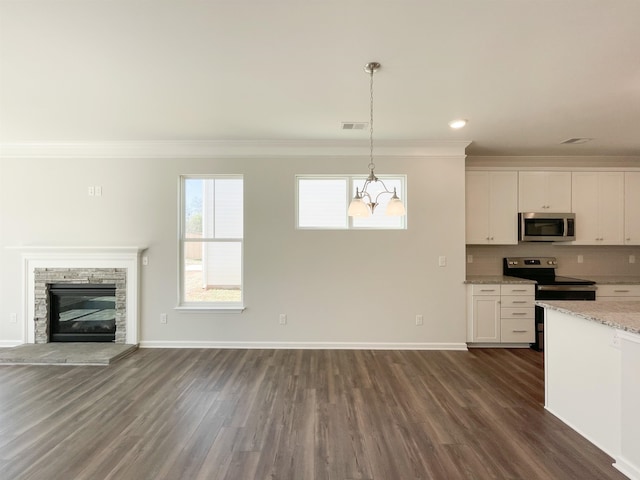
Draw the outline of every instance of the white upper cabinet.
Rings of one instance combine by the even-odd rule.
[[[571,212],[571,187],[572,181],[571,172],[537,171],[521,171],[519,174],[519,212],[547,212],[562,213]]]
[[[625,185],[624,189],[625,201],[624,205],[625,221],[625,228],[624,243],[628,245],[640,245],[640,172],[625,172]]]
[[[514,171],[466,171],[466,244],[517,244],[517,226],[518,174]]]
[[[624,243],[624,172],[572,172],[572,205],[576,218],[576,239],[575,244],[602,245],[619,245]]]

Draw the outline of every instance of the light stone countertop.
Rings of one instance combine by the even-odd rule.
[[[534,303],[540,306],[557,311],[600,323],[614,328],[627,331],[631,333],[640,334],[640,301],[559,301],[539,300]]]
[[[498,275],[470,275],[466,277],[465,283],[468,284],[536,284],[535,281],[526,279],[508,276]]]
[[[612,275],[598,275],[596,276],[586,276],[587,279],[594,281],[598,284],[604,285],[605,284],[624,284],[631,285],[640,284],[640,276],[634,276]]]

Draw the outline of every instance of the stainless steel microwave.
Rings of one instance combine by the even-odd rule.
[[[575,213],[527,212],[519,213],[519,240],[523,242],[540,241],[540,242],[561,241],[570,241],[575,240]]]

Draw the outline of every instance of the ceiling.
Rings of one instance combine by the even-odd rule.
[[[304,140],[317,141],[367,140],[369,131],[344,131],[340,123],[369,120],[369,77],[362,69],[367,62],[378,61],[383,66],[375,76],[375,140],[470,141],[469,155],[640,155],[640,0],[631,0],[123,0],[0,0],[0,142],[6,144],[37,142],[107,142],[219,140]],[[453,132],[446,122],[461,117],[470,120],[466,128]],[[560,142],[577,136],[594,139],[582,145],[564,145]]]

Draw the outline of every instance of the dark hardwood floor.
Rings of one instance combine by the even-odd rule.
[[[613,460],[543,409],[544,396],[542,354],[531,350],[474,349],[468,352],[440,351],[250,350],[146,350],[138,351],[108,367],[0,366],[0,478],[6,480],[253,479],[373,479],[377,480],[442,479],[625,479],[611,464]]]

